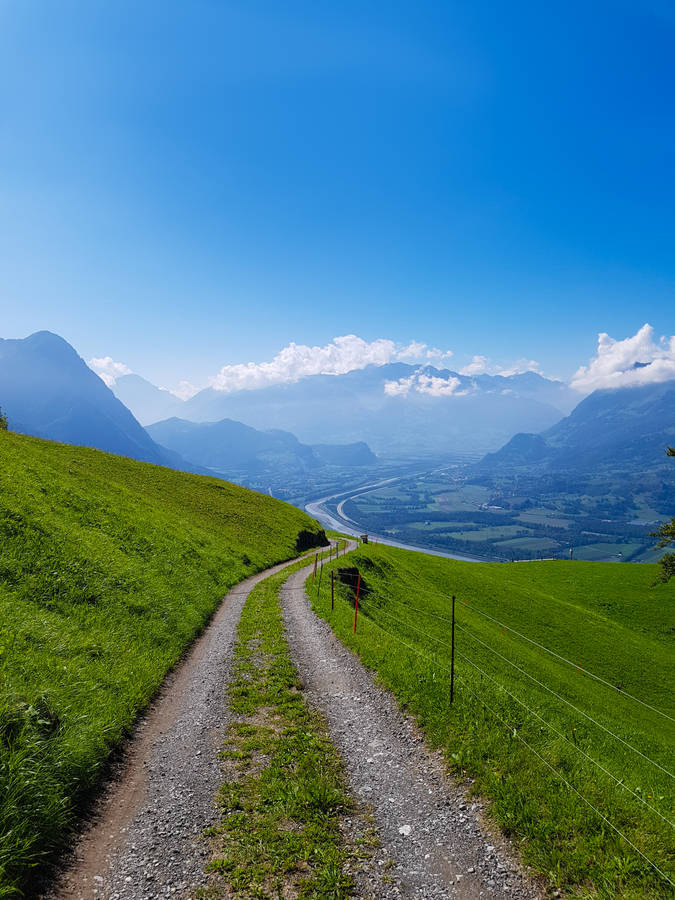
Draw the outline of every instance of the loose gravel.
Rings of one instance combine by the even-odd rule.
[[[544,891],[521,869],[507,842],[486,830],[480,803],[467,798],[464,791],[445,774],[441,756],[428,752],[412,720],[402,714],[393,696],[379,686],[357,658],[340,643],[326,622],[315,617],[304,591],[308,568],[291,575],[281,592],[289,646],[310,702],[326,716],[334,742],[344,759],[353,792],[373,813],[380,841],[371,858],[355,874],[359,898],[449,898],[507,897],[516,900],[544,897]],[[191,898],[207,881],[204,869],[210,855],[203,831],[219,819],[214,799],[222,780],[221,751],[228,719],[226,699],[236,628],[247,594],[261,579],[284,568],[283,564],[246,580],[227,595],[204,634],[166,681],[156,701],[142,719],[108,788],[104,791],[86,828],[46,900],[151,900],[168,897]]]
[[[51,900],[91,900],[148,900],[152,898],[193,897],[196,888],[207,883],[204,871],[209,849],[202,836],[205,829],[218,820],[215,797],[223,777],[219,756],[227,723],[226,687],[229,681],[236,627],[247,595],[260,580],[292,563],[285,563],[254,576],[236,586],[221,603],[210,624],[183,661],[167,679],[157,699],[143,717],[116,773],[93,813],[91,826],[84,832],[47,897]]]
[[[427,750],[413,720],[402,713],[394,697],[375,683],[373,676],[336,637],[328,624],[313,613],[304,589],[308,569],[292,574],[280,593],[291,653],[309,700],[327,718],[332,738],[343,757],[354,794],[372,808],[381,843],[370,863],[357,876],[360,896],[383,898],[475,898],[505,897],[517,900],[544,897],[545,891],[519,864],[507,840],[488,829],[480,802],[467,798],[466,792],[445,773],[441,755]]]

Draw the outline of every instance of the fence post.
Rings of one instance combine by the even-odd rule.
[[[335,610],[334,609],[334,571],[335,570],[331,569],[331,611]]]
[[[320,594],[320,593],[322,578],[323,569],[324,565],[323,560],[320,567],[319,576],[319,578],[317,586],[317,600]]]
[[[316,576],[318,557],[318,553],[316,556],[315,554],[313,573],[313,580],[315,580]]]
[[[455,595],[452,595],[452,627],[451,650],[451,671],[450,694],[450,702],[452,703],[454,699],[454,662],[455,640]]]
[[[356,633],[357,622],[358,606],[361,578],[360,572],[358,576],[355,606],[354,629],[354,633]]]

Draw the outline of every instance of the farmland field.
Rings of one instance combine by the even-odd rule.
[[[79,801],[96,782],[112,747],[118,744],[185,648],[201,630],[229,587],[256,571],[298,554],[298,533],[306,531],[304,547],[319,539],[317,523],[295,508],[217,479],[195,476],[91,450],[0,432],[0,896],[10,896],[25,886],[30,870],[62,843]]]
[[[460,468],[448,468],[444,477],[437,471],[402,478],[399,482],[353,496],[344,503],[344,513],[366,531],[438,550],[476,555],[487,560],[510,561],[515,559],[568,558],[571,548],[575,558],[600,561],[628,561],[655,562],[659,557],[650,534],[665,517],[645,504],[645,498],[638,494],[627,497],[616,496],[611,485],[585,485],[576,495],[553,490],[532,499],[526,486],[500,485],[487,478],[473,475],[474,481]]]
[[[492,815],[503,829],[518,839],[524,860],[573,897],[654,898],[668,896],[675,875],[673,824],[675,820],[675,661],[671,650],[675,623],[675,584],[655,584],[657,566],[558,561],[503,564],[465,563],[368,544],[331,566],[340,571],[335,610],[331,612],[329,582],[324,573],[322,593],[311,592],[316,610],[416,716],[432,745],[442,747],[448,763],[460,777],[474,780],[471,789],[491,799]],[[456,594],[456,672],[454,704],[450,705],[451,595]],[[354,575],[362,573],[358,626],[354,635]]]

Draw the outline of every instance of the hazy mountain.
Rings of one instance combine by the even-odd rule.
[[[0,340],[0,405],[8,417],[10,430],[63,442],[92,447],[141,460],[191,470],[191,466],[157,445],[130,412],[64,339],[46,330],[18,340]]]
[[[517,434],[498,453],[488,454],[480,464],[481,468],[495,472],[526,466],[533,472],[543,472],[563,469],[588,471],[612,468],[645,469],[654,465],[665,464],[664,452],[666,445],[675,443],[675,380],[663,383],[610,390],[598,390],[582,400],[569,416],[541,434]]]
[[[294,435],[280,430],[267,432],[262,432],[236,421],[226,419],[213,423],[195,423],[174,417],[147,427],[148,434],[159,444],[191,459],[203,466],[223,472],[236,471],[259,472],[269,468],[307,469],[316,466],[317,462],[310,448],[301,444]]]
[[[312,449],[319,462],[324,465],[343,467],[371,466],[376,464],[376,457],[365,442],[356,442],[351,444],[323,444],[313,445]]]
[[[181,418],[202,422],[231,418],[259,429],[280,428],[289,429],[302,441],[309,444],[365,441],[377,454],[410,454],[439,453],[455,450],[470,450],[481,452],[498,447],[518,431],[539,431],[550,426],[572,407],[569,388],[560,382],[552,381],[532,372],[510,376],[462,376],[452,371],[397,363],[383,366],[370,366],[338,376],[320,375],[305,378],[295,383],[229,393],[207,388],[183,404]],[[431,382],[431,391],[456,378],[455,392],[435,397],[426,385],[416,382],[420,376],[440,382]],[[385,391],[386,382],[401,386],[397,396]],[[405,379],[412,379],[411,388],[405,393]]]
[[[311,470],[327,465],[350,467],[376,464],[376,459],[366,444],[313,447],[303,444],[292,434],[282,430],[260,431],[236,421],[226,419],[213,423],[195,423],[174,417],[147,427],[147,431],[156,442],[204,466],[230,476],[241,475],[251,476],[266,472],[294,474]]]
[[[158,388],[145,379],[135,374],[130,374],[118,378],[112,388],[113,392],[127,408],[131,410],[141,424],[145,425],[175,416],[181,416],[184,404],[181,400],[166,390]]]

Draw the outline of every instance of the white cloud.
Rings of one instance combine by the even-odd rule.
[[[413,340],[410,344],[400,350],[399,351],[397,357],[399,361],[417,361],[424,356],[427,351],[427,345]]]
[[[387,381],[384,385],[384,392],[389,396],[407,397],[412,392],[435,397],[464,396],[468,391],[457,391],[461,384],[460,379],[450,375],[447,379],[429,375],[420,371],[410,376],[398,380]]]
[[[527,372],[534,372],[545,377],[540,365],[537,361],[525,358],[521,358],[509,366],[505,367],[497,367],[496,374],[506,377]]]
[[[354,334],[336,337],[329,343],[321,347],[291,343],[285,347],[269,362],[226,365],[209,382],[214,389],[227,392],[260,388],[274,384],[295,382],[305,377],[318,374],[339,375],[371,365],[381,366],[395,361],[421,361],[448,359],[452,351],[443,351],[415,341],[403,346],[387,339],[377,339],[369,343]]]
[[[186,380],[181,380],[179,383],[177,388],[174,389],[162,388],[167,390],[179,399],[183,400],[187,400],[199,392],[200,388],[195,386]]]
[[[109,356],[98,358],[93,358],[87,361],[88,366],[102,379],[109,388],[113,386],[118,378],[124,375],[132,374],[132,370],[123,363],[115,361]]]
[[[527,372],[535,372],[545,377],[540,365],[537,361],[525,358],[521,358],[510,364],[503,366],[496,364],[489,358],[483,355],[474,355],[471,362],[459,370],[459,374],[465,376],[476,376],[484,374],[493,375],[500,375],[506,377]]]
[[[390,396],[407,396],[416,382],[417,375],[412,375],[406,378],[402,378],[397,381],[394,380],[386,381],[384,385],[384,393]]]
[[[474,355],[471,363],[459,370],[459,374],[467,376],[479,375],[487,373],[491,370],[490,361],[488,357],[481,355]]]
[[[437,397],[448,396],[453,394],[458,395],[458,389],[461,384],[460,380],[456,377],[450,377],[446,379],[438,377],[419,374],[417,382],[417,391],[422,394],[426,394]],[[463,394],[467,392],[460,392]]]
[[[426,361],[439,363],[449,359],[454,355],[452,350],[443,351],[434,347],[430,348],[427,344],[413,340],[409,345],[398,350],[395,356],[396,361],[409,362],[417,362]]]
[[[580,367],[572,378],[571,387],[582,393],[589,393],[597,389],[623,387],[654,383],[675,379],[675,335],[669,338],[661,337],[658,341],[654,341],[654,329],[648,324],[644,324],[634,336],[621,340],[615,340],[605,333],[598,334],[598,347],[596,356],[585,366]]]

